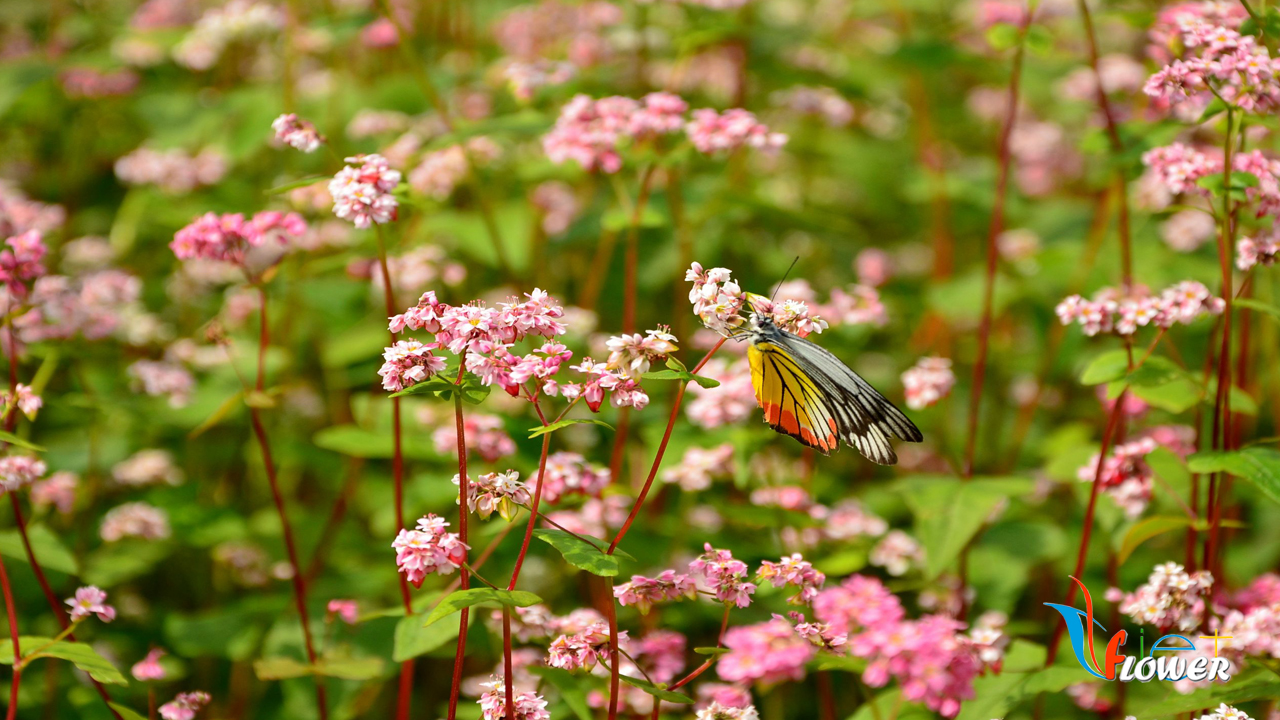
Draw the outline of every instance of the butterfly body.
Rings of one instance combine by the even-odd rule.
[[[841,441],[859,450],[861,454],[877,464],[892,465],[898,461],[889,439],[894,437],[911,442],[920,442],[924,437],[909,418],[864,380],[826,349],[781,328],[769,317],[753,313],[743,334],[749,342],[748,355],[757,402],[764,412],[766,422],[776,431],[788,435],[826,455],[837,451]]]

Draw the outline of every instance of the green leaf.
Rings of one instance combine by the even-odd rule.
[[[1144,542],[1165,533],[1186,528],[1192,525],[1192,519],[1184,516],[1157,516],[1145,519],[1131,526],[1124,537],[1116,557],[1118,563],[1124,563],[1135,550]]]
[[[241,401],[244,397],[244,391],[237,391],[220,404],[206,419],[188,433],[188,439],[194,439],[219,423],[228,416],[231,412],[239,407]]]
[[[1059,692],[1071,684],[1087,681],[1093,677],[1080,667],[1054,666],[1028,672],[1014,672],[1006,670],[998,675],[986,675],[975,680],[973,686],[975,697],[964,703],[956,720],[988,720],[1007,716],[1008,711],[1024,700],[1044,692]]]
[[[538,529],[534,531],[535,537],[549,544],[561,553],[565,560],[575,567],[599,576],[614,577],[619,573],[618,555],[632,559],[617,549],[613,555],[606,554],[601,548],[607,547],[607,543],[593,538],[587,538],[597,544],[588,543],[584,536],[575,536],[561,530],[545,529]]]
[[[1006,50],[1013,47],[1018,43],[1020,34],[1019,29],[1014,25],[1007,23],[997,23],[988,29],[986,33],[986,39],[989,45],[994,49],[998,51]]]
[[[312,435],[312,441],[317,447],[352,457],[390,459],[394,454],[393,436],[390,431],[378,432],[352,424],[328,426]],[[437,459],[438,455],[429,443],[411,433],[406,433],[402,440],[403,457],[414,459]]]
[[[484,587],[455,591],[441,600],[428,616],[422,626],[429,626],[442,619],[465,608],[483,604],[499,604],[514,607],[526,607],[543,602],[538,595],[525,591],[510,591]]]
[[[470,373],[465,374],[461,386],[448,378],[444,372],[391,395],[391,397],[398,397],[420,395],[431,395],[442,400],[452,400],[454,393],[461,390],[463,402],[474,405],[478,405],[488,396],[492,389],[490,385],[484,385],[478,377]]]
[[[903,483],[906,500],[916,516],[917,535],[926,551],[925,578],[932,579],[945,570],[974,536],[995,508],[1009,497],[1025,494],[1031,491],[1034,485],[1030,480],[1010,478],[996,478],[976,479],[964,482],[949,477],[928,479],[918,478]]]
[[[1086,385],[1096,385],[1121,379],[1126,375],[1129,363],[1127,350],[1112,350],[1104,353],[1094,358],[1082,373],[1081,382]]]
[[[694,382],[705,388],[713,388],[719,386],[719,381],[704,376],[696,375],[689,371],[680,369],[669,369],[647,372],[642,375],[642,380],[682,380],[688,382]]]
[[[544,678],[559,690],[561,698],[579,720],[595,720],[587,702],[587,693],[579,679],[567,670],[545,666],[529,667],[530,672]]]
[[[1251,675],[1237,674],[1230,683],[1222,684],[1216,683],[1184,695],[1171,691],[1161,700],[1131,706],[1126,709],[1142,720],[1161,720],[1205,708],[1212,708],[1221,704],[1236,705],[1253,700],[1280,697],[1280,681],[1268,673],[1260,672]]]
[[[19,447],[36,452],[43,452],[47,449],[18,436],[13,433],[5,431],[0,431],[0,442],[4,442]]]
[[[620,675],[621,681],[638,688],[647,693],[655,697],[668,702],[684,704],[691,704],[694,702],[693,698],[680,693],[668,690],[664,686],[657,686],[645,680],[624,675]]]
[[[1039,55],[1046,55],[1053,50],[1053,37],[1050,31],[1042,25],[1032,25],[1027,29],[1026,38],[1026,45],[1029,50]]]
[[[1273,305],[1250,298],[1238,298],[1233,301],[1233,307],[1248,309],[1267,314],[1280,321],[1280,309]]]
[[[146,716],[118,703],[112,702],[107,704],[113,710],[124,720],[147,720]]]
[[[730,652],[729,648],[717,647],[699,647],[694,649],[694,653],[702,655],[717,656]]]
[[[606,422],[592,418],[585,418],[583,419],[567,419],[558,421],[547,425],[534,427],[529,429],[529,438],[534,438],[576,424],[594,424],[603,427],[612,431],[614,428]]]
[[[384,663],[382,658],[369,656],[356,658],[352,657],[330,657],[326,656],[319,659],[315,668],[315,674],[323,676],[356,681],[370,680],[378,677],[382,674]]]
[[[67,641],[54,642],[52,638],[35,636],[19,636],[19,648],[23,656],[24,665],[40,658],[51,658],[69,661],[76,667],[100,683],[127,685],[127,680],[114,665],[86,643]],[[12,643],[4,642],[0,647],[0,664],[12,665],[14,661]]]
[[[392,659],[398,663],[431,652],[457,638],[459,629],[457,624],[448,623],[423,626],[421,618],[414,615],[407,615],[398,621],[395,631]]]
[[[83,579],[86,583],[103,587],[110,587],[144,575],[152,571],[158,564],[172,553],[174,546],[171,542],[155,541],[125,540],[104,545],[86,556]]]
[[[1250,481],[1272,500],[1280,503],[1280,451],[1267,447],[1256,446],[1234,451],[1214,451],[1197,453],[1188,459],[1188,468],[1195,473],[1227,472]]]
[[[630,228],[632,224],[632,213],[622,208],[615,208],[606,212],[601,219],[602,228],[616,233]],[[669,219],[658,209],[650,205],[643,209],[637,226],[641,228],[655,228],[664,227],[669,224]]]
[[[268,681],[284,680],[302,677],[311,674],[312,670],[308,664],[288,657],[262,658],[254,661],[253,665],[256,676],[261,680]]]
[[[44,568],[72,575],[79,575],[79,567],[77,559],[47,527],[38,523],[27,526],[27,531],[33,552],[39,564]],[[27,562],[27,557],[20,533],[15,529],[0,532],[0,554]]]
[[[269,195],[276,195],[286,193],[296,189],[309,186],[322,181],[330,180],[331,176],[312,175],[268,189],[264,192]]]

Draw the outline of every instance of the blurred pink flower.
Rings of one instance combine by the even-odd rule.
[[[167,539],[170,535],[168,515],[165,511],[143,502],[130,502],[111,508],[103,517],[100,528],[100,536],[106,543],[114,542],[127,538],[137,538],[147,540]]]
[[[156,185],[166,192],[177,194],[185,194],[201,186],[209,186],[218,183],[227,172],[227,161],[224,155],[216,149],[207,148],[192,156],[179,149],[160,151],[142,147],[118,159],[114,166],[115,175],[123,182],[132,185]]]
[[[1171,561],[1156,566],[1146,582],[1124,598],[1119,609],[1136,623],[1144,625],[1154,625],[1163,632],[1191,630],[1199,626],[1204,614],[1204,606],[1214,581],[1212,575],[1206,571],[1188,573],[1182,565]]]
[[[281,115],[273,121],[272,126],[277,141],[293,147],[305,153],[312,153],[324,143],[325,139],[311,122],[300,118],[296,114],[288,113]]]
[[[328,602],[327,611],[330,616],[336,616],[348,625],[355,625],[358,618],[358,605],[355,600],[347,599],[333,599]]]
[[[711,109],[701,109],[693,111],[691,120],[686,126],[686,131],[695,148],[701,152],[707,154],[733,150],[746,146],[771,151],[784,146],[788,139],[785,134],[771,131],[768,127],[758,121],[752,112],[736,108],[725,111],[722,115]]]
[[[43,461],[33,457],[22,455],[9,455],[0,458],[0,494],[15,491],[34,482],[43,476],[47,470],[47,466]]]
[[[171,701],[162,705],[159,709],[160,716],[164,720],[193,720],[198,712],[206,706],[211,700],[210,694],[202,691],[180,693]]]
[[[91,615],[96,615],[102,622],[110,622],[115,619],[116,611],[112,606],[106,604],[107,593],[94,586],[85,586],[76,590],[73,598],[69,598],[65,601],[70,609],[69,614],[73,623],[87,618]]]
[[[742,608],[751,604],[751,596],[757,590],[756,585],[747,581],[748,567],[745,563],[734,558],[729,550],[716,550],[708,542],[704,546],[705,553],[689,563],[689,572],[704,579],[707,588],[712,591],[720,602]]]
[[[949,395],[955,383],[955,376],[951,369],[951,361],[945,358],[935,357],[926,357],[918,360],[915,366],[904,372],[902,378],[907,407],[917,410],[933,405]]]
[[[34,506],[38,508],[53,506],[63,515],[69,515],[74,508],[79,477],[70,471],[60,471],[50,475],[47,479],[34,483],[31,490],[31,500]]]
[[[30,386],[22,383],[17,383],[15,391],[12,395],[8,390],[0,391],[0,403],[4,406],[6,415],[15,410],[20,411],[30,419],[34,420],[43,403],[41,396],[37,395]]]
[[[797,594],[788,599],[788,604],[810,604],[826,581],[825,574],[815,569],[811,563],[805,560],[798,552],[781,558],[779,562],[763,561],[756,574],[757,582],[769,582],[775,587],[792,586],[798,590]]]
[[[141,682],[147,682],[161,680],[166,677],[166,673],[159,660],[166,654],[164,650],[159,648],[153,648],[148,653],[145,658],[132,666],[131,672],[135,679]]]
[[[622,606],[635,606],[642,615],[647,615],[654,604],[665,601],[676,601],[696,598],[696,584],[685,574],[678,574],[673,570],[665,570],[657,576],[653,578],[633,574],[629,582],[614,587],[614,595]]]
[[[786,680],[799,681],[805,676],[805,664],[818,652],[813,644],[798,635],[786,619],[775,615],[774,619],[760,623],[732,628],[724,635],[723,645],[729,652],[719,656],[716,673],[723,679],[731,682],[751,682],[758,681],[770,684]]]
[[[190,401],[190,395],[195,383],[193,376],[181,365],[168,361],[139,360],[128,367],[127,374],[133,381],[134,386],[149,396],[167,396],[171,407],[183,407]]]

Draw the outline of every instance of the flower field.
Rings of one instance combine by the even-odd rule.
[[[428,719],[563,720],[1280,719],[1280,225],[1280,8],[1265,0],[1165,2],[1154,0],[158,0],[6,1],[0,11],[0,343],[8,380],[0,383],[0,710],[6,720]]]

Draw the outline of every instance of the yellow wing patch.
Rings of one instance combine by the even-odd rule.
[[[754,343],[747,348],[753,385],[758,404],[764,412],[766,422],[777,431],[795,438],[805,445],[828,455],[839,448],[839,427],[821,391],[813,380],[808,377],[790,355],[780,347],[771,343]]]

